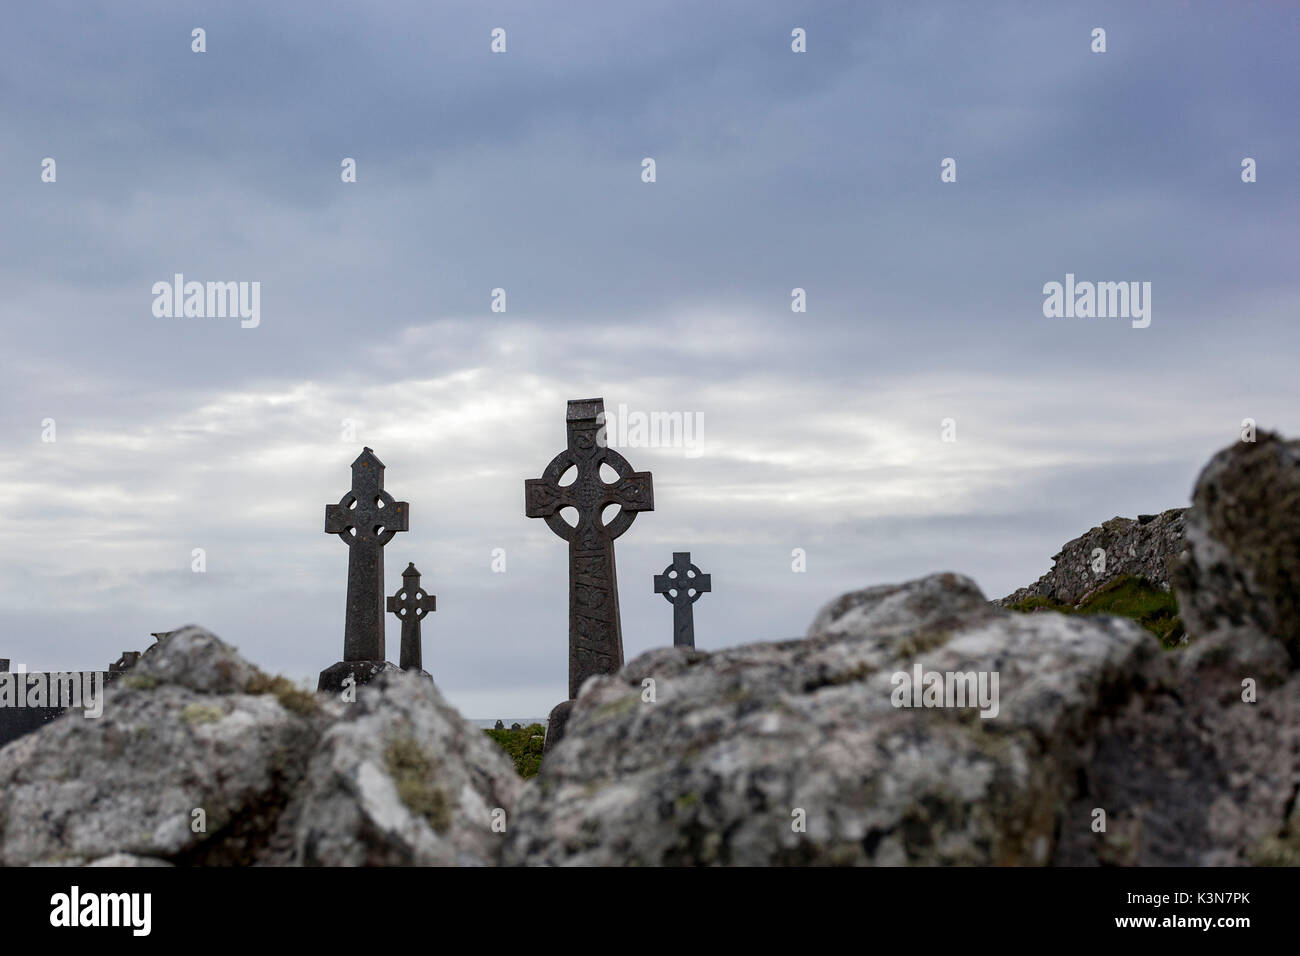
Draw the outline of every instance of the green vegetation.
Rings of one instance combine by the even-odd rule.
[[[488,729],[484,732],[507,752],[514,762],[517,771],[522,778],[534,777],[539,771],[542,757],[545,729],[542,724],[534,723],[519,730],[501,729]]]
[[[1107,614],[1132,619],[1157,636],[1165,648],[1175,647],[1183,637],[1184,633],[1175,595],[1161,590],[1136,575],[1121,575],[1089,594],[1079,606],[1071,606],[1047,597],[1032,597],[1008,606],[1011,611],[1031,612],[1043,609],[1069,614]]]

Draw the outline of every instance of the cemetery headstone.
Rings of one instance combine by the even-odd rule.
[[[400,666],[402,670],[411,670],[424,673],[422,665],[422,645],[421,622],[426,615],[436,610],[436,597],[425,592],[420,585],[420,573],[411,561],[402,575],[402,584],[397,593],[387,598],[387,610],[397,616],[401,622]]]
[[[695,648],[693,620],[693,604],[705,593],[711,591],[711,575],[702,573],[698,567],[691,563],[689,552],[673,552],[673,562],[660,574],[655,575],[653,581],[655,593],[661,593],[674,607],[674,646]]]
[[[653,486],[650,472],[635,472],[624,457],[605,443],[603,398],[568,401],[566,420],[567,447],[553,458],[540,478],[525,481],[526,516],[544,519],[551,530],[569,544],[569,699],[553,710],[545,747],[552,747],[562,733],[570,703],[589,676],[616,672],[624,665],[613,541],[628,530],[638,512],[653,510]],[[611,504],[619,506],[617,512],[607,523],[602,516]],[[567,508],[576,511],[576,523],[570,524],[561,512]],[[613,471],[609,482],[601,476],[602,465]],[[571,469],[576,475],[570,483],[561,483]]]
[[[350,674],[358,685],[365,683],[386,668],[384,631],[384,568],[383,549],[396,533],[408,530],[409,504],[395,500],[384,488],[384,465],[367,446],[352,464],[352,487],[337,503],[326,506],[324,531],[339,537],[349,549],[347,597],[343,659],[321,672],[317,690],[338,690]]]

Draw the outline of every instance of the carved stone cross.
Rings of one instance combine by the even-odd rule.
[[[674,646],[695,647],[693,624],[693,604],[703,593],[711,591],[711,576],[700,572],[699,568],[690,562],[690,552],[674,552],[672,562],[662,574],[655,575],[653,580],[655,593],[661,593],[674,606]]]
[[[338,536],[349,548],[348,581],[344,653],[343,662],[369,661],[382,662],[385,658],[384,616],[383,612],[384,582],[383,548],[396,533],[408,530],[409,504],[395,500],[383,487],[385,466],[367,446],[352,464],[352,487],[337,504],[326,506],[324,531]]]
[[[387,610],[397,616],[401,622],[400,666],[402,670],[422,671],[422,648],[421,621],[429,613],[436,611],[436,597],[425,592],[420,585],[420,573],[411,561],[402,575],[402,585],[397,594],[387,597]]]
[[[605,446],[603,398],[568,401],[567,420],[567,448],[550,461],[541,478],[525,481],[526,513],[529,518],[543,518],[554,533],[569,543],[570,616],[569,629],[569,699],[575,698],[583,682],[591,675],[613,673],[623,666],[623,656],[613,541],[628,529],[639,511],[653,511],[652,475],[648,472],[634,472],[624,456]],[[609,505],[619,505],[618,514],[606,524],[601,515]],[[560,512],[567,507],[577,511],[576,525],[570,525]],[[602,464],[612,469],[616,476],[608,483],[601,476]],[[571,468],[577,475],[569,485],[560,482]]]

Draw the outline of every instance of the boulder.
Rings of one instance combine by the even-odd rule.
[[[517,781],[507,758],[450,709],[429,682],[391,678],[358,689],[355,704],[302,690],[282,678],[269,677],[240,657],[232,647],[201,628],[187,627],[170,635],[107,691],[102,716],[93,720],[71,713],[0,750],[0,865],[83,863],[126,856],[175,864],[410,862],[494,862],[497,843],[482,806],[511,808]],[[352,829],[343,836],[358,845],[344,852],[318,833],[321,820]]]
[[[521,781],[508,757],[488,736],[460,716],[420,674],[399,671],[382,673],[324,733],[316,746],[299,796],[301,808],[295,831],[295,860],[311,866],[364,865],[494,865]],[[500,824],[494,833],[494,813]]]
[[[575,702],[566,736],[547,755],[541,774],[522,793],[502,860],[524,865],[1037,864],[1200,864],[1286,861],[1294,848],[1286,820],[1300,762],[1300,693],[1284,658],[1238,647],[1239,656],[1162,651],[1156,637],[1126,618],[1007,613],[988,604],[973,582],[956,574],[940,575],[846,594],[821,610],[804,641],[746,645],[712,653],[668,647],[641,655],[619,674],[592,679]],[[905,707],[903,674],[910,678],[922,673],[998,675],[996,707]],[[1264,705],[1246,704],[1237,695],[1241,667],[1268,677]]]
[[[841,597],[819,612],[806,640],[742,646],[714,653],[666,647],[638,657],[619,674],[589,681],[574,706],[566,736],[547,756],[541,776],[522,795],[505,854],[507,862],[530,864],[973,864],[1048,863],[1054,848],[1062,794],[1073,785],[1088,736],[1115,701],[1128,698],[1162,671],[1159,648],[1151,635],[1127,620],[1013,614],[992,608],[970,579],[943,573],[901,585],[872,588]],[[925,671],[998,674],[997,714],[985,718],[973,707],[904,708],[892,705],[898,673],[912,675],[917,664]]]
[[[1272,433],[1260,432],[1255,442],[1238,442],[1215,455],[1199,475],[1187,521],[1187,552],[1174,571],[1174,584],[1187,631],[1197,636],[1231,635],[1240,641],[1257,641],[1262,637],[1281,642],[1293,662],[1300,665],[1300,441],[1287,441]]]

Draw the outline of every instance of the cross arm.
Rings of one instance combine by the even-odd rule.
[[[324,529],[326,533],[341,534],[345,532],[351,523],[349,519],[349,509],[339,504],[326,504],[325,509],[325,524]]]
[[[555,513],[562,507],[568,504],[567,497],[559,486],[545,478],[525,479],[526,516],[530,518],[546,517]]]
[[[620,478],[610,491],[610,500],[619,505],[625,512],[654,511],[652,474],[648,472],[635,472]]]
[[[409,530],[409,502],[390,500],[382,511],[383,525],[386,530],[397,532],[405,532]]]

